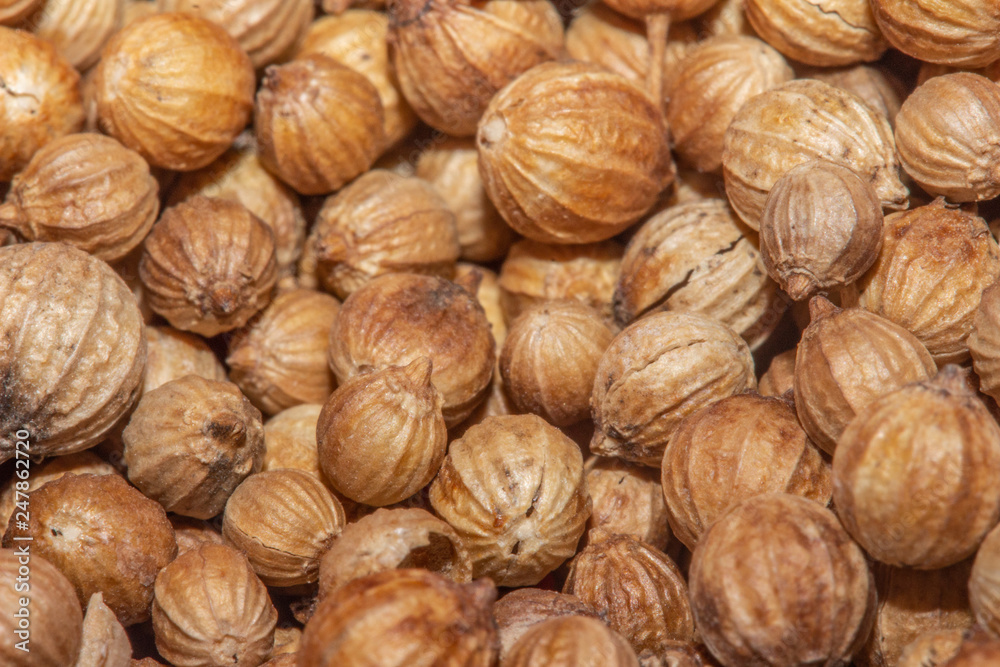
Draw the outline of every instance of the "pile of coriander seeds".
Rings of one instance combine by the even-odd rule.
[[[1000,4],[992,0],[251,0],[0,0],[0,665],[22,667],[982,667],[1000,664],[1000,228]]]

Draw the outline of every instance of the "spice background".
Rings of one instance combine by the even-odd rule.
[[[275,0],[0,0],[0,520],[0,664],[22,667],[413,667],[728,667],[1000,665],[1000,4],[991,0]],[[31,653],[18,648],[16,609],[31,608]],[[30,543],[30,591],[19,590],[18,544]],[[16,447],[22,433],[31,433],[30,476]]]

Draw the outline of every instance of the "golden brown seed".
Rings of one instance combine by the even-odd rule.
[[[817,68],[815,72],[808,72],[811,77],[851,92],[860,98],[873,109],[885,115],[893,127],[904,96],[903,83],[889,72],[866,64],[840,68]]]
[[[301,470],[279,469],[251,475],[234,491],[226,505],[223,520],[223,535],[227,543],[243,552],[248,558],[253,569],[266,585],[284,587],[314,582],[318,579],[319,559],[342,530],[345,523],[344,511],[340,503],[319,479]]]
[[[429,665],[467,665],[471,667],[489,667],[496,660],[496,630],[489,611],[497,593],[495,587],[487,579],[467,584],[457,584],[437,574],[417,569],[403,569],[378,573],[352,581],[336,591],[320,604],[305,629],[299,654],[299,664],[317,667],[365,667],[369,665],[384,667],[406,667],[418,659]]]
[[[531,627],[512,647],[502,663],[505,667],[636,667],[640,664],[633,650],[622,636],[597,620],[580,616],[568,616],[561,618],[554,618]]]
[[[960,366],[962,376],[970,390],[979,398],[994,417],[1000,416],[1000,407],[995,400],[982,392],[980,378],[975,372],[973,367],[966,365]]]
[[[0,26],[0,40],[5,46],[0,52],[0,77],[4,82],[4,93],[0,99],[0,182],[7,182],[30,161],[35,152],[51,140],[80,130],[84,122],[84,112],[79,85],[80,75],[51,44],[28,33]]]
[[[655,469],[628,463],[616,458],[593,456],[586,461],[585,467],[588,488],[593,504],[593,511],[587,525],[588,531],[600,527],[609,533],[626,535],[648,544],[663,552],[672,541],[672,533],[668,525],[667,511],[659,476]]]
[[[602,3],[587,3],[576,13],[566,31],[565,44],[567,54],[576,60],[598,64],[631,80],[638,85],[644,86],[648,73],[650,51],[644,24],[616,12]]]
[[[1000,282],[996,282],[983,292],[973,323],[973,330],[968,339],[968,343],[976,374],[980,380],[982,392],[996,399],[1000,396]]]
[[[971,555],[1000,516],[1000,427],[968,387],[957,366],[945,366],[935,379],[912,384],[881,397],[863,409],[840,436],[833,462],[835,504],[845,527],[873,558],[894,566],[935,569],[951,565]]]
[[[191,374],[200,376],[208,380],[223,381],[227,380],[225,368],[205,341],[197,336],[176,330],[166,326],[145,326],[145,333],[147,340],[147,359],[142,388],[143,395],[168,382]]]
[[[988,200],[1000,195],[1000,87],[985,77],[973,73],[960,72],[935,77],[918,87],[904,102],[897,117],[895,139],[903,168],[919,185],[932,194],[942,195],[959,202]]]
[[[845,664],[868,637],[874,615],[876,590],[863,553],[844,530],[833,513],[811,500],[784,494],[768,494],[749,499],[719,520],[704,536],[694,554],[689,579],[692,608],[700,636],[723,665],[758,665]]]
[[[477,135],[481,171],[486,191],[508,224],[518,232],[540,242],[580,244],[608,239],[631,225],[653,206],[660,192],[674,180],[675,171],[667,141],[667,125],[660,112],[639,87],[597,65],[573,62],[538,65],[495,96],[481,119]]]
[[[538,305],[519,316],[512,324],[499,358],[499,369],[505,388],[519,412],[538,414],[554,426],[568,426],[587,419],[590,414],[589,402],[599,361],[615,335],[597,311],[574,300],[560,300]]]
[[[233,147],[219,158],[203,169],[182,174],[170,189],[167,204],[173,206],[198,194],[239,202],[270,227],[274,235],[279,288],[286,288],[294,283],[296,265],[302,252],[306,234],[306,223],[297,194],[265,169],[261,163],[255,137],[246,131],[237,140]]]
[[[502,218],[486,194],[478,167],[478,153],[474,140],[470,139],[449,139],[434,145],[421,153],[416,166],[415,175],[429,182],[443,198],[454,215],[462,259],[474,262],[488,262],[502,257],[506,254],[514,240],[515,234]]]
[[[419,178],[406,178],[377,168],[363,175],[328,200],[320,211],[309,239],[316,254],[318,275],[324,288],[343,299],[380,274],[405,272],[452,277],[460,251],[454,214],[431,184]]]
[[[138,270],[142,255],[143,249],[141,245],[123,259],[111,265],[113,270],[126,284],[137,304],[144,323],[148,326],[154,324],[158,317],[149,306],[148,299],[145,294],[145,290],[140,279]]]
[[[0,487],[0,527],[6,526],[11,515],[18,509],[17,503],[25,497],[21,494],[35,490],[48,482],[68,474],[117,474],[117,470],[110,464],[103,460],[91,450],[49,458],[39,466],[32,466],[29,471],[26,491],[23,484],[18,489],[18,482],[23,481],[15,475]]]
[[[16,515],[12,519],[2,541],[6,549],[18,544],[14,537],[31,537],[31,552],[53,563],[71,582],[81,605],[85,604],[95,592],[102,592],[106,603],[115,613],[122,625],[127,626],[149,620],[155,574],[175,557],[177,550],[173,530],[163,508],[129,485],[121,475],[68,475],[48,483],[29,495],[30,509],[27,530],[19,526]]]
[[[325,55],[363,74],[377,88],[383,107],[387,144],[394,144],[410,133],[416,125],[417,117],[403,96],[390,59],[387,41],[389,19],[386,14],[370,9],[351,9],[339,15],[319,18],[310,25],[295,57],[301,58],[315,53]]]
[[[906,646],[901,655],[896,667],[940,667],[957,654],[964,640],[965,630],[953,629],[925,633]]]
[[[885,117],[873,110],[858,97],[844,90],[819,81],[807,79],[792,81],[755,97],[741,108],[726,131],[722,161],[727,194],[734,209],[747,224],[757,230],[767,195],[774,183],[788,170],[806,161],[820,158],[851,169],[872,186],[884,208],[899,209],[906,207],[908,191],[899,179],[899,164],[896,158],[891,126]]]
[[[225,28],[247,53],[254,67],[259,69],[287,55],[304,35],[314,15],[314,3],[307,0],[207,0],[156,0],[160,12],[185,12],[210,20]]]
[[[265,452],[262,471],[284,468],[298,469],[320,478],[322,473],[319,466],[316,437],[316,427],[322,404],[303,404],[285,410],[270,418],[264,425]]]
[[[256,99],[254,123],[262,164],[301,194],[324,194],[338,189],[360,174],[368,170],[385,147],[384,113],[377,89],[365,76],[323,55],[315,54],[286,64],[268,68]]]
[[[30,554],[30,573],[26,578],[21,567],[27,569],[22,558],[14,548],[0,549],[0,609],[2,621],[0,636],[0,659],[4,664],[20,667],[51,667],[74,664],[80,651],[82,634],[83,615],[72,584],[54,565],[37,553]],[[19,627],[18,612],[27,619],[25,627]],[[24,633],[26,644],[17,634],[18,629]],[[22,585],[19,590],[18,576]]]
[[[158,653],[175,664],[229,665],[258,664],[270,655],[274,641],[274,629],[278,617],[266,588],[250,567],[246,557],[230,547],[219,545],[204,545],[177,558],[157,574],[152,612],[153,629]]]
[[[274,647],[272,655],[277,656],[291,656],[293,660],[289,667],[295,667],[294,659],[301,642],[302,632],[301,628],[293,626],[280,626],[275,629]]]
[[[938,570],[922,571],[879,565],[875,567],[875,579],[878,595],[877,613],[874,627],[867,643],[855,659],[871,667],[893,667],[899,665],[905,648],[921,636],[931,632],[968,629],[974,622],[969,605],[969,577],[971,562],[967,560],[951,567]]]
[[[892,45],[907,54],[924,61],[964,67],[978,67],[986,65],[1000,58],[1000,45],[995,38],[1000,26],[1000,8],[991,0],[947,0],[936,2],[925,0],[873,0],[871,6],[881,31]]]
[[[668,556],[649,545],[624,535],[612,535],[599,528],[589,535],[589,545],[573,559],[563,592],[574,595],[592,606],[611,628],[623,636],[638,655],[659,655],[673,643],[692,642],[695,635],[694,622],[688,600],[688,591],[681,572]]]
[[[749,36],[727,35],[708,39],[689,50],[676,66],[677,70],[671,77],[667,113],[674,149],[681,158],[700,172],[718,171],[722,164],[723,140],[726,129],[744,103],[756,95],[791,80],[795,75],[779,52],[761,40]]]
[[[22,19],[28,16],[40,6],[44,0],[0,0],[0,24],[9,25],[15,25]]]
[[[717,321],[698,314],[663,312],[642,318],[619,333],[601,359],[591,399],[591,409],[596,428],[590,447],[592,453],[604,456],[617,456],[629,461],[655,467],[661,464],[665,447],[682,419],[702,407],[721,399],[756,387],[751,353],[746,344],[734,331]]]
[[[341,15],[351,8],[356,7],[365,8],[375,10],[384,10],[387,4],[386,0],[322,0],[320,5],[325,13],[337,16]]]
[[[51,141],[35,153],[30,163],[14,178],[5,204],[0,207],[0,225],[17,233],[19,237],[29,241],[59,241],[72,245],[110,263],[121,259],[140,244],[153,225],[159,211],[158,184],[142,156],[108,137],[89,133],[70,135]]]
[[[569,56],[577,60],[594,63],[623,76],[640,86],[645,86],[649,68],[650,49],[645,26],[642,22],[627,17],[598,2],[590,2],[576,11],[566,33],[566,50]],[[670,25],[669,36],[664,57],[664,90],[669,90],[668,80],[676,71],[678,65],[688,51],[699,39],[697,30],[685,21]]]
[[[453,136],[470,136],[476,132],[476,125],[494,94],[521,74],[538,64],[558,57],[563,47],[563,25],[554,6],[545,0],[510,1],[494,0],[475,5],[455,0],[447,0],[431,3],[420,0],[394,0],[389,6],[389,40],[396,72],[404,95],[416,113],[432,127]]]
[[[375,163],[374,168],[384,169],[400,176],[407,177],[413,176],[415,172],[415,164],[426,140],[420,137],[416,133],[393,145],[383,152]],[[443,135],[436,135],[437,139],[444,140]]]
[[[216,529],[215,523],[176,515],[170,515],[170,520],[175,532],[175,537],[178,547],[178,555],[194,550],[205,544],[221,545],[225,543],[220,531]]]
[[[719,667],[720,664],[704,645],[700,643],[685,643],[683,644],[673,644],[662,653],[662,660],[670,667]]]
[[[834,453],[838,438],[857,413],[881,396],[910,383],[931,379],[937,369],[934,360],[917,338],[901,327],[884,318],[859,308],[840,309],[823,297],[814,297],[809,304],[811,322],[804,332],[796,351],[794,390],[796,410],[801,424],[814,443],[829,454]]]
[[[484,401],[478,405],[468,417],[459,424],[449,429],[449,436],[452,440],[462,437],[471,427],[481,423],[488,417],[512,415],[518,413],[508,393],[504,387],[499,369],[495,368],[491,383],[489,393]]]
[[[760,219],[760,242],[762,259],[769,275],[795,300],[800,301],[819,291],[830,291],[852,284],[874,263],[882,246],[883,215],[879,199],[873,188],[850,169],[825,160],[814,160],[798,165],[784,174],[770,190]]]
[[[942,64],[938,64],[926,62],[922,62],[919,69],[916,84],[918,86],[922,85],[932,78],[946,74],[956,73],[962,71],[969,71],[982,74],[986,70],[978,68],[973,70],[965,69]]]
[[[723,35],[743,35],[755,37],[756,33],[746,17],[743,0],[719,0],[706,11],[691,22],[701,39]]]
[[[432,364],[428,357],[420,357],[404,367],[394,366],[369,372],[346,380],[326,401],[317,425],[317,437],[319,464],[325,476],[336,490],[353,500],[371,506],[386,506],[409,498],[429,483],[438,472],[447,450],[447,429],[441,412],[443,399],[432,383]]]
[[[969,597],[976,621],[994,635],[1000,634],[1000,531],[994,528],[987,536],[977,551],[968,586]]]
[[[378,370],[393,366],[405,366],[423,356],[431,360],[433,385],[444,397],[443,412],[446,423],[451,427],[462,421],[487,395],[496,358],[495,346],[485,314],[473,295],[461,287],[441,278],[409,274],[389,274],[373,280],[346,299],[331,329],[329,355],[330,365],[340,383],[369,370]]]
[[[174,13],[163,13],[136,20],[116,34],[106,46],[95,75],[97,112],[102,130],[138,152],[152,165],[179,171],[188,171],[206,166],[223,153],[248,123],[252,106],[255,81],[253,68],[247,55],[221,26],[198,17]]]
[[[97,62],[106,43],[123,26],[124,4],[121,0],[46,0],[36,13],[27,17],[22,25],[39,37],[53,44],[64,57],[81,72],[85,71]]]
[[[884,317],[907,329],[922,342],[938,364],[966,362],[969,358],[968,343],[983,290],[989,286],[1000,273],[1000,249],[982,218],[947,205],[941,197],[928,205],[888,216],[884,224],[882,249],[876,263],[859,282],[859,306]]]
[[[158,9],[155,2],[148,0],[125,0],[122,25],[127,25],[141,18],[157,13]]]
[[[270,415],[303,403],[323,403],[332,392],[335,382],[327,362],[328,338],[341,304],[332,296],[312,290],[295,289],[279,295],[265,310],[232,340],[226,361],[230,368],[230,377],[261,410]]]
[[[197,196],[166,210],[145,241],[139,273],[152,309],[178,329],[211,336],[240,327],[269,303],[276,278],[274,235],[265,224],[242,205],[233,201]]]
[[[499,277],[500,301],[506,321],[510,323],[531,306],[541,302],[558,299],[576,299],[600,311],[608,321],[612,319],[612,300],[621,265],[623,247],[612,240],[594,244],[568,245],[545,244],[528,240],[522,240],[514,244],[501,266]]]
[[[502,665],[513,645],[532,627],[551,619],[572,616],[588,617],[598,619],[598,614],[591,606],[574,596],[536,588],[518,588],[506,594],[493,605],[493,614],[497,622],[500,645],[500,659]]]
[[[715,0],[614,0],[606,4],[616,11],[634,18],[641,19],[657,14],[667,16],[671,19],[677,21],[691,18],[704,12],[713,4]]]
[[[130,663],[133,652],[129,637],[111,609],[105,604],[101,593],[94,593],[89,600],[84,618],[80,652],[76,665],[80,667],[92,665],[94,667],[126,667]]]
[[[747,18],[758,34],[775,48],[790,58],[806,64],[828,67],[876,61],[889,46],[879,29],[869,3],[864,0],[839,0],[822,4],[801,0],[748,0],[746,7]]]
[[[647,314],[666,310],[697,313],[716,319],[741,334],[752,348],[759,346],[777,325],[786,308],[786,299],[768,276],[755,242],[744,235],[738,220],[726,202],[720,199],[706,199],[674,205],[652,217],[640,227],[626,249],[614,296],[614,306],[617,323],[624,326]]]
[[[788,391],[793,390],[794,378],[794,369],[796,353],[795,348],[784,352],[774,357],[767,370],[761,377],[758,384],[758,391],[763,396],[781,397]]]
[[[501,293],[498,275],[489,269],[478,265],[460,262],[456,265],[455,282],[461,284],[468,285],[478,280],[478,286],[475,292],[477,300],[483,308],[490,325],[492,334],[496,344],[498,353],[506,339],[507,333],[507,328],[501,303]]]
[[[221,513],[231,492],[248,476],[260,470],[264,455],[264,433],[260,413],[234,384],[189,375],[169,382],[143,395],[122,435],[129,480],[147,496],[159,502],[170,512],[207,520]]]
[[[436,513],[456,529],[470,553],[474,578],[491,577],[499,586],[523,586],[536,584],[573,554],[591,511],[580,447],[558,430],[535,415],[489,417],[481,424],[470,428],[461,439],[452,442],[443,466],[430,488],[430,501]]]
[[[964,632],[962,643],[951,658],[941,663],[942,667],[978,667],[985,665],[997,664],[1000,659],[1000,642],[994,636],[979,629]]]
[[[97,444],[132,406],[139,395],[147,350],[141,315],[128,287],[106,263],[64,244],[28,243],[0,248],[0,335],[6,342],[0,349],[0,374],[3,378],[3,398],[0,402],[0,461],[14,458],[18,440],[36,457],[74,453]]]
[[[392,569],[418,568],[436,573],[458,583],[467,583],[472,580],[472,569],[468,553],[456,532],[448,524],[422,509],[380,509],[347,526],[320,562],[320,598],[325,598],[347,583],[360,577]]]
[[[662,483],[670,524],[674,534],[692,551],[704,532],[729,509],[756,495],[779,492],[805,497],[826,506],[832,494],[832,474],[829,465],[799,425],[793,404],[785,400],[747,393],[723,399],[694,413],[682,421],[667,445],[662,462]]]

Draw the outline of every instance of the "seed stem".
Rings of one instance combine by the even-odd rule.
[[[651,14],[646,17],[647,40],[649,44],[650,62],[646,84],[647,92],[658,107],[662,107],[663,101],[663,85],[667,39],[670,25],[670,15],[667,13]]]

